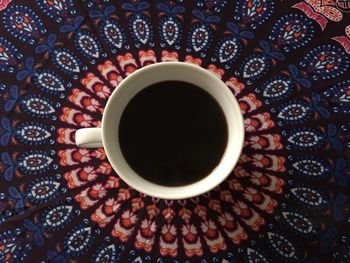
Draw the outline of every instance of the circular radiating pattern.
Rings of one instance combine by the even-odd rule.
[[[146,1],[138,0],[111,1],[107,0],[81,1],[64,0],[38,1],[13,0],[1,13],[0,52],[0,262],[221,262],[348,262],[350,250],[350,190],[349,186],[350,130],[350,41],[346,1],[308,1],[296,0],[285,2],[266,0],[193,0]],[[78,128],[100,126],[104,107],[112,92],[124,78],[139,68],[156,62],[182,61],[206,68],[222,80],[237,98],[243,115],[246,135],[243,152],[237,166],[224,183],[207,193],[194,198],[176,201],[156,199],[137,192],[124,183],[112,169],[102,148],[94,149],[76,148],[74,134]],[[3,1],[3,8],[11,1]]]

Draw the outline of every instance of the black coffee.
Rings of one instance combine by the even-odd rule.
[[[193,84],[177,81],[166,81],[151,85],[140,92],[129,102],[122,115],[119,128],[119,139],[122,152],[128,163],[135,172],[147,180],[160,185],[171,186],[186,185],[198,181],[206,176],[219,164],[226,147],[228,136],[226,120],[221,108],[210,94]]]

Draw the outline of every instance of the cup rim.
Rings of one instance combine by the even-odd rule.
[[[113,91],[106,104],[102,118],[102,142],[109,162],[119,177],[127,184],[131,187],[140,192],[157,198],[166,199],[172,199],[172,200],[189,198],[200,195],[213,189],[225,180],[236,166],[242,151],[245,134],[243,122],[243,119],[238,102],[233,94],[229,89],[225,83],[211,72],[199,66],[184,62],[161,62],[153,64],[141,68],[124,78],[115,90]],[[155,70],[160,67],[186,67],[190,70],[200,71],[206,75],[209,78],[215,79],[217,83],[225,87],[222,91],[230,98],[232,105],[239,114],[237,114],[239,120],[236,120],[241,128],[241,133],[238,140],[235,139],[235,144],[238,148],[236,156],[233,156],[230,168],[230,172],[224,175],[221,175],[215,182],[209,186],[198,189],[198,191],[183,191],[186,187],[198,184],[200,182],[211,176],[216,169],[222,165],[223,161],[228,145],[227,145],[222,158],[215,169],[205,177],[200,180],[188,185],[182,186],[164,186],[148,181],[150,183],[155,186],[164,190],[168,189],[170,194],[164,194],[139,187],[136,183],[128,178],[118,167],[115,161],[115,158],[110,158],[111,152],[107,136],[107,122],[108,110],[116,99],[121,90],[128,86],[128,83],[132,82],[135,79],[151,70]],[[135,172],[136,175],[143,179],[142,176]],[[226,118],[226,111],[222,108],[223,111]],[[174,190],[178,190],[179,193],[174,193]],[[230,136],[229,134],[228,144],[230,140]]]

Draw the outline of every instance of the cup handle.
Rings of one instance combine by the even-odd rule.
[[[94,148],[103,147],[102,140],[102,129],[100,128],[84,128],[82,129],[78,129],[75,133],[75,141],[77,146],[79,147]]]

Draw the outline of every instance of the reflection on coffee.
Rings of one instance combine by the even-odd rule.
[[[168,186],[178,186],[190,184],[200,180],[210,174],[219,163],[224,153],[228,139],[228,130],[225,116],[220,106],[212,96],[202,89],[190,83],[179,81],[164,81],[152,85],[144,89],[133,97],[123,112],[119,126],[119,142],[124,157],[132,169],[143,178],[156,184]]]

